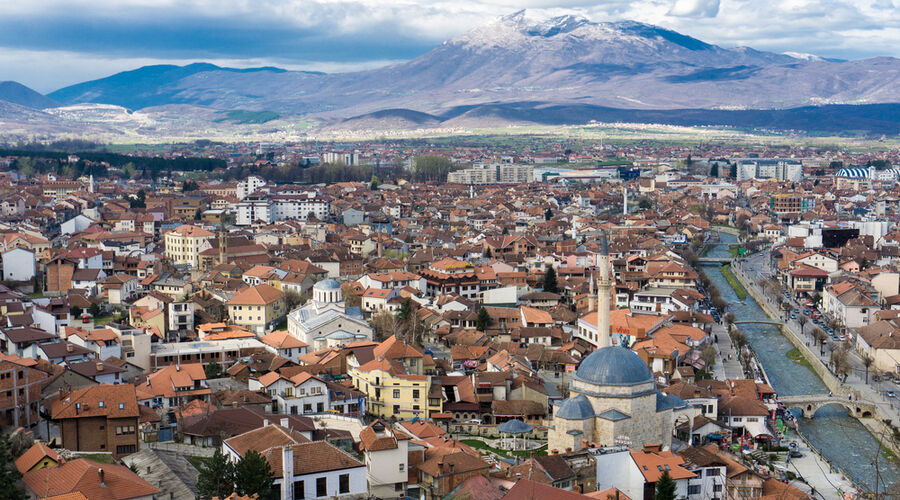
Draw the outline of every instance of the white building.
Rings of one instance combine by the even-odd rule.
[[[281,220],[306,220],[313,216],[320,220],[326,218],[330,209],[330,203],[324,200],[302,195],[288,195],[268,196],[257,194],[246,198],[236,205],[236,225],[249,225],[259,221],[268,224]]]
[[[448,183],[472,184],[518,184],[531,182],[533,174],[533,166],[520,164],[480,164],[467,169],[459,170],[448,173]]]
[[[688,490],[689,480],[696,478],[696,474],[682,467],[684,460],[677,455],[648,446],[641,450],[630,450],[625,446],[618,448],[600,448],[590,450],[596,461],[596,487],[598,491],[615,487],[630,498],[637,499],[645,498],[644,491],[645,487],[652,487],[666,470],[676,485],[675,498],[682,499],[688,498]],[[713,497],[703,497],[704,500]]]
[[[371,340],[373,333],[372,327],[365,321],[359,308],[345,306],[340,285],[336,280],[329,278],[316,283],[313,288],[313,299],[303,306],[288,313],[288,333],[310,346],[312,351],[356,341]]]
[[[242,200],[254,193],[261,188],[266,185],[266,181],[263,179],[255,176],[251,176],[246,179],[238,183],[236,193],[238,199]]]
[[[34,251],[22,248],[15,248],[2,253],[3,275],[4,281],[29,281],[34,278],[36,270],[36,263]]]
[[[380,420],[376,420],[360,432],[360,448],[363,454],[367,470],[369,489],[370,494],[377,498],[393,498],[404,495],[405,490],[408,480],[408,446],[409,436],[397,433],[389,426]]]

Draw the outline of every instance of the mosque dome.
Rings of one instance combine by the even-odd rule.
[[[651,371],[644,361],[632,350],[619,346],[612,346],[599,349],[587,356],[581,363],[575,373],[575,379],[587,383],[603,386],[629,386],[653,382],[653,377]]]

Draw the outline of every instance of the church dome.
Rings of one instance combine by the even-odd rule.
[[[629,386],[652,382],[654,378],[649,368],[637,354],[629,349],[619,346],[611,346],[596,350],[584,359],[575,372],[576,379],[587,383],[604,386]]]
[[[331,278],[318,281],[313,287],[313,301],[323,304],[336,303],[343,301],[341,286],[337,281]]]

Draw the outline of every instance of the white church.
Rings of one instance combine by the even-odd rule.
[[[359,341],[372,341],[373,331],[358,307],[347,307],[343,299],[340,285],[336,280],[328,278],[313,285],[313,298],[304,305],[290,312],[287,321],[289,334],[309,345],[309,351],[318,350]]]

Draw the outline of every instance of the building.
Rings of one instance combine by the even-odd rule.
[[[408,443],[411,437],[399,431],[395,431],[381,420],[376,420],[360,431],[360,450],[363,454],[368,473],[369,493],[378,498],[390,498],[405,496],[408,479]]]
[[[267,284],[248,287],[227,302],[228,313],[231,323],[255,332],[259,334],[264,333],[274,328],[286,316],[286,306],[283,292]]]
[[[804,213],[815,208],[815,198],[809,197],[804,197],[803,195],[795,193],[778,193],[770,196],[770,210],[776,214],[797,214]]]
[[[435,454],[417,466],[420,472],[419,486],[421,490],[421,499],[426,500],[442,499],[461,484],[470,478],[477,475],[487,476],[491,469],[491,465],[479,457],[461,451],[447,454]]]
[[[347,307],[344,302],[340,283],[330,278],[318,282],[313,287],[313,298],[303,306],[288,313],[288,333],[308,345],[313,351],[337,345],[358,341],[371,340],[373,335],[372,327],[364,319],[359,307]]]
[[[454,171],[449,173],[447,183],[472,184],[519,184],[531,182],[533,175],[533,166],[520,164],[481,164],[471,168]]]
[[[16,362],[9,360],[0,361],[0,424],[14,428],[21,427],[29,427],[39,422],[39,406],[42,398],[41,389],[47,381],[47,374],[25,364],[33,364],[33,360],[27,359],[21,359]]]
[[[22,248],[15,248],[2,253],[3,277],[3,281],[23,282],[32,280],[35,276],[36,270],[35,252]]]
[[[749,159],[739,160],[736,167],[737,179],[738,182],[754,179],[775,179],[779,181],[798,182],[802,180],[803,174],[802,163],[796,160],[782,159],[755,159]]]
[[[610,329],[610,300],[609,253],[605,233],[601,239],[601,252],[598,258],[600,277],[598,281],[598,316],[597,349],[585,358],[578,367],[570,386],[570,397],[562,401],[554,411],[553,425],[548,433],[548,449],[557,451],[582,449],[585,443],[594,443],[601,446],[610,446],[625,438],[633,446],[641,447],[647,443],[661,444],[665,449],[671,445],[676,417],[680,414],[692,415],[700,411],[690,407],[678,397],[659,393],[653,375],[648,366],[634,351],[620,345],[613,345]]]
[[[616,488],[633,500],[653,500],[656,484],[664,471],[668,471],[670,478],[676,483],[675,498],[703,500],[716,497],[702,497],[698,495],[688,495],[689,480],[696,478],[695,473],[683,467],[684,459],[669,451],[661,451],[658,446],[648,445],[637,450],[630,450],[626,448],[616,451],[595,454],[597,479],[596,485],[598,490]]]
[[[197,268],[199,267],[199,257],[202,243],[215,237],[214,233],[200,227],[184,224],[164,234],[165,256],[176,265],[185,265]]]
[[[266,181],[260,177],[250,176],[244,180],[239,182],[236,189],[236,195],[239,200],[243,200],[261,188],[266,185]]]
[[[110,452],[116,460],[140,449],[137,433],[140,414],[134,385],[113,385],[103,384],[62,395],[52,405],[52,420],[59,426],[63,447],[75,451]]]
[[[58,466],[32,470],[23,474],[22,480],[33,498],[73,499],[153,500],[160,490],[152,486],[127,467],[120,465],[99,463],[86,458],[79,458],[62,463]]]

